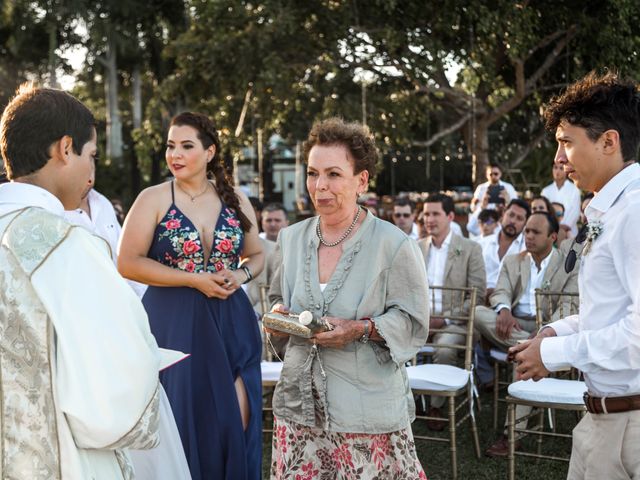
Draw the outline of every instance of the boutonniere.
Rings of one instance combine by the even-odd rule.
[[[551,282],[548,280],[546,280],[542,283],[541,288],[543,290],[549,290],[551,286]]]
[[[599,237],[603,230],[602,222],[598,221],[592,221],[587,224],[587,233],[586,242],[583,250],[581,255],[587,255],[590,250],[592,243]]]
[[[462,250],[458,247],[457,246],[454,250],[455,257],[456,256],[460,256],[462,252]]]

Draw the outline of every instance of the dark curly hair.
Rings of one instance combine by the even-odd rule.
[[[370,179],[376,174],[376,166],[378,159],[378,154],[373,137],[368,128],[358,123],[347,123],[342,118],[333,117],[314,124],[304,145],[304,154],[305,160],[308,160],[309,153],[314,146],[329,146],[340,145],[345,147],[349,152],[353,160],[354,165],[354,175],[366,170],[369,174]]]
[[[220,156],[221,148],[217,130],[211,120],[205,115],[194,112],[182,112],[171,119],[170,126],[190,126],[196,130],[198,138],[206,149],[213,145],[215,146],[215,153],[213,158],[207,165],[207,172],[210,178],[213,178],[216,190],[226,205],[234,210],[240,221],[243,231],[247,232],[251,229],[252,225],[250,220],[242,211],[240,207],[240,201],[234,189],[233,179],[227,173],[222,163]]]
[[[570,124],[584,128],[588,137],[594,142],[606,131],[610,129],[616,130],[619,134],[620,138],[622,156],[624,161],[635,161],[640,143],[640,96],[637,83],[633,81],[620,79],[617,74],[611,72],[604,75],[599,75],[592,71],[582,79],[568,87],[564,93],[551,99],[543,114],[546,128],[553,133],[564,120]]]

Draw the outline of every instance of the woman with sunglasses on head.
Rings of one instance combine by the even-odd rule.
[[[247,197],[233,185],[222,164],[217,130],[209,118],[199,113],[184,112],[172,119],[167,139],[166,160],[168,168],[174,177],[173,181],[145,189],[138,197],[125,220],[118,261],[119,270],[124,276],[149,285],[143,299],[158,346],[190,353],[191,357],[161,373],[161,379],[171,404],[193,479],[258,480],[261,476],[261,338],[253,308],[241,285],[260,273],[264,260],[253,208]]]

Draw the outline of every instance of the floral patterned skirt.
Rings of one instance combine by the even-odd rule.
[[[348,480],[365,479],[369,480],[428,479],[417,457],[412,433],[410,428],[383,434],[368,434],[332,432],[304,426],[275,417],[274,424],[271,472],[271,480]]]

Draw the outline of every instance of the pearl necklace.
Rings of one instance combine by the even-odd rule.
[[[350,225],[337,241],[330,243],[326,242],[323,237],[321,231],[320,226],[320,222],[321,218],[319,215],[316,227],[316,233],[320,241],[323,245],[328,247],[332,247],[336,246],[345,240],[350,234],[357,223],[361,212],[362,211],[361,207],[357,207],[357,212],[354,219]]]
[[[192,203],[196,200],[195,199],[203,195],[208,189],[210,184],[208,180],[207,183],[204,189],[199,193],[193,196],[186,191],[176,182],[176,184],[181,191],[187,195],[190,199]]]

